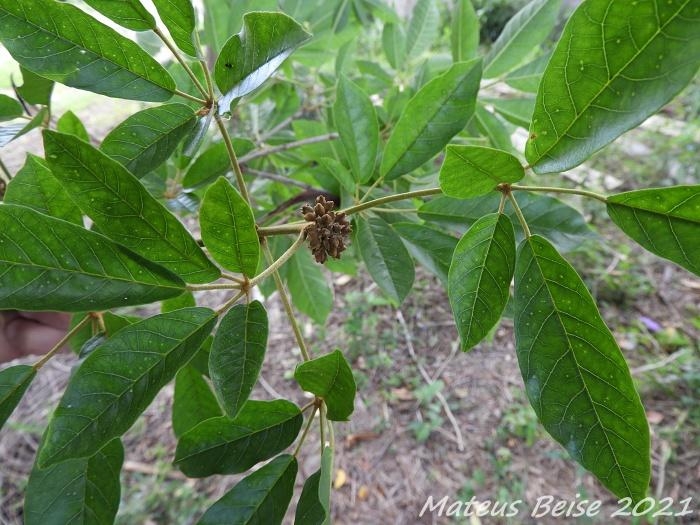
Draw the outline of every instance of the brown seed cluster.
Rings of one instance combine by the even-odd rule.
[[[307,228],[306,232],[310,247],[317,263],[324,263],[329,255],[337,260],[346,248],[347,239],[352,230],[351,226],[344,213],[332,211],[336,204],[322,196],[317,196],[315,206],[306,205],[302,206],[302,213],[305,219],[313,224]]]

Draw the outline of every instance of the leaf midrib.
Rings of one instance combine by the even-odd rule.
[[[566,337],[567,345],[576,366],[576,372],[582,384],[598,425],[603,431],[609,450],[610,449],[616,468],[626,487],[629,496],[633,498],[633,494],[630,488],[620,462],[618,461],[617,456],[608,436],[607,428],[604,425],[598,413],[598,410],[584,378],[580,371],[581,369],[572,344],[568,332],[560,314],[560,311],[550,289],[549,281],[545,278],[545,274],[540,264],[539,257],[532,246],[532,238],[527,241],[530,245],[531,251],[539,272],[542,277],[544,286],[547,292],[548,297],[551,303],[558,322]]]
[[[581,118],[591,106],[610,85],[626,70],[628,66],[638,58],[646,49],[663,31],[680,13],[687,5],[690,0],[686,0],[671,17],[670,16],[666,23],[658,27],[656,31],[622,67],[616,72],[614,76],[607,81],[584,106],[581,111],[577,113],[575,117],[567,127],[559,133],[553,125],[554,130],[557,135],[557,140],[540,154],[538,150],[538,159],[532,164],[537,164],[555,148],[561,143],[563,137],[566,137],[569,131]],[[570,99],[575,111],[575,105],[572,97],[570,95]],[[573,28],[569,41],[573,38]],[[603,46],[604,54],[606,52]],[[604,38],[604,32],[602,28],[603,34]],[[542,100],[544,101],[544,95]]]

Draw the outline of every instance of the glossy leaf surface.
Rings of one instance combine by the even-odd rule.
[[[214,337],[209,358],[210,376],[217,396],[228,417],[234,418],[246,402],[258,378],[265,357],[268,333],[268,320],[265,308],[258,300],[250,303],[234,305],[223,317]]]
[[[88,356],[71,378],[47,428],[44,445],[38,454],[38,464],[42,468],[70,459],[91,456],[112,439],[125,433],[152,401],[156,395],[194,355],[215,324],[216,316],[212,310],[205,308],[188,308],[151,317],[123,328]]]
[[[65,134],[71,134],[87,142],[90,142],[90,138],[86,129],[81,121],[76,114],[69,110],[68,110],[59,118],[56,124],[56,130]]]
[[[296,457],[289,455],[281,455],[242,480],[208,509],[197,525],[251,525],[255,524],[276,525],[281,524],[293,494],[298,467]]]
[[[114,439],[89,458],[71,459],[41,470],[35,465],[30,475],[25,498],[24,515],[24,525],[98,525],[114,522],[119,505],[121,492],[120,473],[124,458],[124,450],[120,439]]]
[[[156,8],[161,19],[165,25],[173,40],[180,49],[189,55],[194,57],[197,53],[193,43],[193,33],[195,29],[196,21],[193,3],[189,0],[152,0]]]
[[[260,257],[260,243],[252,210],[246,201],[225,178],[221,177],[208,188],[200,208],[200,222],[202,239],[210,254],[217,262],[230,271],[242,273],[249,277],[254,276],[258,268]]]
[[[173,79],[158,62],[132,41],[73,6],[51,0],[1,0],[0,5],[0,39],[13,57],[23,66],[49,79],[69,86],[119,98],[147,101],[165,101],[171,97],[175,88]]]
[[[569,20],[542,78],[525,152],[527,159],[536,173],[548,173],[568,170],[586,160],[595,152],[628,130],[638,125],[672,99],[694,76],[700,64],[700,12],[695,0],[673,0],[664,2],[656,0],[638,1],[634,6],[634,14],[630,17],[630,3],[624,0],[588,0],[581,4]]]
[[[181,140],[190,133],[196,123],[196,116],[191,108],[183,104],[175,103],[148,108],[133,114],[114,128],[105,138],[100,146],[100,150],[123,165],[135,176],[141,177],[158,167],[170,157]]]
[[[0,273],[3,277],[0,289],[0,305],[5,309],[73,311],[74,312],[103,310],[114,307],[143,304],[179,295],[186,285],[174,274],[100,235],[64,221],[52,218],[26,207],[3,203],[0,207]]]
[[[562,444],[573,458],[591,472],[618,497],[630,497],[635,503],[646,495],[650,474],[650,445],[647,419],[624,358],[611,333],[600,316],[594,301],[578,274],[543,237],[534,236],[522,242],[518,250],[515,277],[515,331],[517,356],[528,397],[540,420],[549,433]]]
[[[451,197],[464,199],[483,195],[495,190],[499,183],[513,183],[522,179],[525,175],[524,170],[517,158],[504,151],[478,146],[465,146],[451,145],[446,148],[446,154],[440,172],[440,186],[444,194]]]
[[[294,50],[311,37],[296,21],[283,13],[263,12],[250,12],[243,17],[243,28],[240,33],[230,38],[223,47],[216,62],[214,73],[216,84],[224,95],[219,102],[220,113],[228,112],[232,102],[255,90],[267,80],[291,54]]]
[[[226,417],[215,418],[204,421],[183,435],[178,442],[174,463],[189,477],[203,477],[215,474],[231,474],[244,472],[260,461],[264,461],[282,451],[292,443],[298,435],[303,419],[300,409],[291,402],[282,399],[273,401],[259,401],[249,400],[234,419]]]
[[[294,376],[302,389],[324,399],[327,409],[327,418],[334,421],[346,421],[353,412],[356,387],[351,368],[340,350],[336,350],[331,353],[299,364],[296,368]]]
[[[512,280],[515,266],[515,239],[512,224],[507,215],[494,213],[485,216],[476,221],[460,240],[455,249],[449,272],[448,285],[449,298],[462,344],[461,349],[466,352],[487,336],[489,332],[499,321],[510,296],[510,284]]]
[[[481,75],[481,59],[475,59],[470,61],[455,64],[446,72],[436,77],[423,86],[408,103],[397,123],[386,145],[379,173],[388,181],[410,172],[432,158],[448,143],[451,138],[462,130],[473,113]]]
[[[29,386],[36,375],[36,371],[32,366],[26,365],[17,365],[0,370],[0,430],[20,401]]]
[[[120,164],[95,148],[73,136],[44,130],[44,143],[48,164],[54,174],[62,183],[78,206],[88,215],[104,234],[152,261],[156,262],[181,276],[189,282],[199,283],[212,281],[219,277],[220,272],[207,257],[180,221],[149,193],[139,181]]]
[[[411,290],[415,276],[414,266],[410,256],[400,238],[382,218],[372,217],[368,219],[358,218],[356,222],[357,226],[356,238],[362,258],[372,278],[387,296],[397,304],[401,304]]]
[[[678,264],[695,274],[700,276],[700,186],[678,186],[667,188],[655,188],[622,193],[608,197],[607,204],[608,213],[614,222],[629,236],[649,251]]]
[[[153,17],[145,8],[139,0],[85,0],[86,3],[99,12],[123,27],[136,31],[145,31],[150,30],[156,27],[156,23]]]

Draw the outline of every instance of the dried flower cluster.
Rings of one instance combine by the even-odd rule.
[[[317,196],[315,206],[306,205],[302,206],[302,213],[305,219],[314,224],[306,229],[310,248],[317,262],[324,263],[329,255],[334,258],[338,259],[347,246],[347,239],[352,230],[351,225],[343,212],[334,212],[335,203],[322,196]]]

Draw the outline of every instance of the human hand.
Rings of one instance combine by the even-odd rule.
[[[44,354],[54,347],[65,335],[69,326],[70,318],[68,314],[53,312],[22,312],[14,310],[0,311],[0,363],[21,357],[34,354]]]

